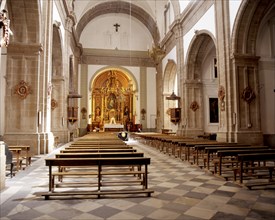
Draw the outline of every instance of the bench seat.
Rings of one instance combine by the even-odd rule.
[[[120,176],[134,175],[135,179],[137,178],[140,183],[142,187],[138,192],[142,192],[148,189],[148,170],[147,165],[150,164],[150,158],[140,157],[116,157],[114,158],[49,158],[45,160],[48,167],[49,165],[49,194],[45,194],[45,199],[49,199],[49,196],[54,195],[58,195],[59,192],[54,192],[55,183],[54,183],[55,177],[66,176],[78,176],[82,177],[87,176],[95,176],[97,181],[97,192],[101,192],[104,183],[112,183],[104,180],[103,179],[104,176],[116,175],[117,177],[116,183],[119,179],[121,183],[128,186],[131,182],[119,177]],[[81,171],[79,172],[73,171],[73,169],[61,172],[53,172],[51,167],[55,167],[59,168],[61,167],[84,168],[97,168],[92,171]],[[116,169],[122,166],[130,167],[137,166],[138,168],[137,170],[133,169],[128,169],[118,170]],[[110,170],[110,166],[112,168],[116,168],[115,170]],[[151,190],[150,193],[146,193],[150,196],[152,192]],[[98,193],[98,197],[102,194]],[[133,192],[134,194],[136,189],[134,189]],[[132,190],[129,191],[132,193]]]
[[[107,195],[111,195],[132,194],[146,194],[149,198],[153,192],[154,194],[154,191],[149,189],[144,189],[140,190],[137,189],[133,190],[119,190],[93,191],[74,191],[56,192],[45,192],[40,195],[45,197],[45,200],[48,200],[50,196],[65,197],[72,196],[89,196],[96,195],[98,199],[99,198],[102,196]]]

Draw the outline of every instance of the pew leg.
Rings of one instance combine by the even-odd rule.
[[[268,168],[269,172],[269,182],[272,182],[273,181],[272,176],[272,174],[274,169],[275,168],[272,167]]]

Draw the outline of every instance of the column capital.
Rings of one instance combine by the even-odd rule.
[[[72,32],[72,28],[75,26],[76,22],[76,17],[74,12],[70,12],[66,18],[65,27],[66,30],[70,32]]]

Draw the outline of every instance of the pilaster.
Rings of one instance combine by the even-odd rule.
[[[215,0],[215,5],[216,33],[217,39],[216,43],[217,47],[217,64],[219,84],[219,88],[224,91],[224,95],[222,99],[219,96],[219,129],[217,133],[217,141],[234,141],[234,136],[232,136],[232,131],[234,130],[234,126],[232,122],[231,117],[233,113],[234,105],[233,96],[232,98],[233,90],[232,77],[230,65],[230,26],[229,1],[223,1]]]
[[[147,112],[148,112],[147,99],[147,84],[146,69],[145,67],[141,67],[140,70],[140,106],[141,112],[143,109]],[[140,119],[142,124],[142,129],[145,130],[147,129],[147,114],[142,114],[140,113],[141,115]],[[143,117],[142,115],[143,115],[145,116]]]

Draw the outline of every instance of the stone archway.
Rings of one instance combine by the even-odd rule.
[[[65,80],[63,74],[63,67],[62,62],[63,58],[62,51],[62,43],[60,25],[59,23],[55,22],[53,26],[53,32],[52,55],[52,76],[51,85],[52,89],[51,96],[51,130],[55,138],[55,144],[56,146],[59,142],[64,143],[66,142],[67,136],[65,133],[66,128],[64,111],[66,108],[66,100],[64,92],[65,91],[64,86],[65,88]]]
[[[166,98],[172,94],[173,92],[175,93],[179,92],[177,90],[177,77],[176,73],[177,69],[177,66],[174,60],[168,60],[168,62],[166,65],[164,73],[163,82],[163,100],[164,106],[163,111],[164,109],[164,115],[163,128],[166,129],[170,129],[174,130],[177,128],[175,124],[171,123],[170,119],[171,109],[171,108],[175,108],[178,107],[178,100],[167,100]]]
[[[186,132],[188,132],[188,135],[196,136],[202,134],[206,132],[208,133],[217,132],[218,128],[218,121],[211,121],[211,117],[215,117],[210,113],[212,112],[210,107],[212,102],[215,103],[215,109],[214,113],[216,118],[219,116],[217,104],[218,76],[214,76],[214,61],[216,58],[216,49],[214,41],[212,36],[208,33],[201,32],[197,34],[191,42],[191,46],[188,52],[187,56],[186,75],[187,75],[184,87],[185,91],[185,96],[183,101],[184,105],[185,118],[183,120],[186,127]]]
[[[267,121],[264,117],[261,107],[266,105],[265,100],[269,98],[268,93],[272,98],[274,95],[270,89],[269,93],[261,84],[270,81],[264,86],[266,86],[271,82],[270,78],[266,78],[268,72],[274,72],[274,65],[270,65],[265,62],[264,54],[258,49],[262,44],[265,48],[269,42],[270,46],[269,49],[272,48],[272,40],[265,39],[261,38],[266,29],[263,29],[266,24],[266,20],[272,13],[274,18],[274,12],[275,2],[267,0],[256,1],[252,0],[247,0],[242,2],[240,9],[237,15],[236,22],[233,31],[232,43],[233,47],[233,75],[235,76],[234,81],[237,90],[236,93],[240,94],[235,97],[236,108],[235,106],[236,116],[236,129],[235,129],[237,141],[246,143],[248,139],[251,144],[263,144],[263,131],[261,125],[268,126],[275,123],[274,114],[269,114],[270,116]],[[275,138],[275,128],[271,128],[270,131]],[[272,99],[268,101],[268,109],[270,104],[275,102],[275,100]],[[273,61],[270,61],[274,63],[274,53],[273,56]],[[275,141],[272,142],[275,146]],[[270,70],[268,66],[272,67]],[[245,97],[252,97],[248,99]],[[265,122],[260,121],[265,120]]]

